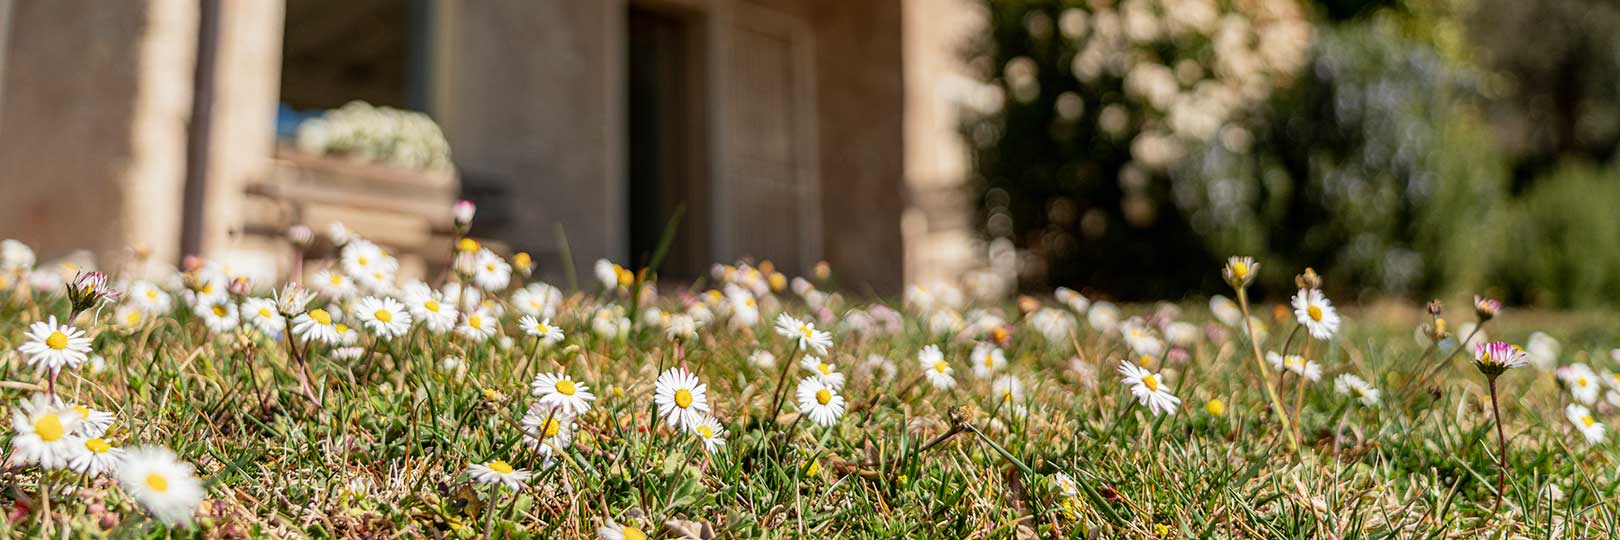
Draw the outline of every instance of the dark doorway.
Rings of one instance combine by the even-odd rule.
[[[647,263],[655,251],[669,221],[679,207],[685,210],[669,252],[660,267],[661,278],[685,282],[703,275],[711,262],[709,247],[709,199],[707,145],[706,75],[701,15],[693,12],[636,4],[630,8],[627,17],[627,131],[629,240],[631,263],[640,266]]]

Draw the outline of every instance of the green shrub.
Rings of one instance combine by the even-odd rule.
[[[1620,199],[1620,173],[1612,167],[1598,167],[1587,163],[1569,162],[1533,183],[1533,187],[1517,203],[1512,220],[1513,226],[1491,250],[1502,254],[1502,282],[1511,286],[1507,291],[1522,302],[1550,306],[1579,308],[1613,304],[1620,300],[1620,213],[1613,207]]]

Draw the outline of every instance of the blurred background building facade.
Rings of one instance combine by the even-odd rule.
[[[676,208],[686,209],[664,274],[678,278],[704,275],[710,263],[751,256],[797,273],[827,259],[846,287],[892,293],[905,281],[955,277],[984,259],[971,219],[967,153],[958,136],[957,102],[984,90],[960,63],[959,44],[983,22],[978,10],[958,0],[819,1],[815,0],[357,0],[133,0],[128,2],[4,0],[0,90],[0,236],[21,238],[48,256],[83,247],[113,261],[130,245],[142,245],[161,261],[198,253],[248,267],[287,269],[288,252],[280,235],[294,222],[320,228],[335,220],[426,265],[448,251],[449,205],[460,196],[479,203],[474,235],[535,256],[544,275],[557,279],[564,237],[582,272],[596,257],[639,263],[651,252]],[[421,130],[447,141],[448,167],[433,149],[383,149],[402,160],[368,160],[306,144],[317,126],[355,99],[369,104],[353,112],[399,129]]]

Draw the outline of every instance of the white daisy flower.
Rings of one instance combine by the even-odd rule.
[[[1132,395],[1137,399],[1140,404],[1147,406],[1155,416],[1174,412],[1180,401],[1170,390],[1168,386],[1161,379],[1162,375],[1154,373],[1128,362],[1121,362],[1118,370],[1123,376],[1122,383],[1130,387]]]
[[[78,415],[80,420],[74,434],[85,437],[98,437],[104,435],[116,420],[116,416],[110,412],[96,410],[82,405],[75,405],[71,407],[74,413]]]
[[[360,300],[354,312],[365,329],[376,337],[386,340],[401,337],[410,331],[412,324],[412,318],[405,306],[393,298],[369,296]]]
[[[812,322],[799,320],[783,312],[776,318],[776,332],[780,335],[795,340],[798,348],[802,350],[814,350],[816,354],[825,354],[827,349],[832,345],[831,335],[827,332],[816,330]]]
[[[336,300],[348,298],[357,293],[358,289],[353,280],[341,273],[328,270],[322,270],[314,275],[313,283],[316,289],[329,298]]]
[[[242,302],[239,311],[241,318],[267,336],[276,336],[286,329],[286,320],[278,311],[274,300],[263,298],[248,298]]]
[[[1597,444],[1603,442],[1606,428],[1604,424],[1596,420],[1589,409],[1577,404],[1569,404],[1566,408],[1566,416],[1590,444]]]
[[[477,342],[485,342],[497,332],[499,322],[486,310],[481,308],[467,314],[456,329],[457,334],[470,341]]]
[[[511,302],[515,309],[523,314],[538,318],[550,318],[556,316],[557,306],[561,303],[562,295],[560,289],[544,283],[533,283],[514,292],[511,298]]]
[[[473,282],[481,289],[492,292],[504,290],[510,283],[512,268],[502,257],[487,249],[483,249],[477,255],[476,266],[473,276]]]
[[[1528,359],[1537,369],[1546,370],[1551,370],[1556,367],[1561,350],[1561,346],[1558,341],[1547,334],[1539,331],[1531,334],[1526,343],[1525,349],[1528,355]]]
[[[1117,330],[1121,317],[1121,311],[1116,305],[1109,302],[1095,302],[1087,314],[1087,324],[1100,333],[1111,333]]]
[[[825,427],[834,425],[845,412],[845,399],[837,393],[837,389],[829,385],[818,377],[812,376],[801,380],[797,387],[796,393],[800,413],[807,415],[812,422]]]
[[[1089,310],[1091,304],[1090,300],[1075,290],[1065,287],[1058,287],[1054,292],[1054,298],[1077,314],[1083,314]]]
[[[619,266],[605,259],[599,259],[594,263],[593,270],[595,276],[605,289],[612,289],[617,287],[620,283],[620,273],[624,270]]]
[[[750,328],[758,324],[760,320],[760,313],[756,298],[750,293],[740,288],[736,288],[733,293],[728,295],[731,312],[730,324],[735,328]]]
[[[0,240],[0,272],[10,273],[32,270],[37,261],[35,253],[30,247],[19,241],[12,239]]]
[[[1241,309],[1235,302],[1221,295],[1215,295],[1210,298],[1209,305],[1211,312],[1217,320],[1228,327],[1242,329],[1243,319]]]
[[[654,400],[659,412],[659,418],[664,419],[669,426],[689,429],[702,419],[709,411],[705,385],[700,383],[697,377],[684,369],[678,367],[667,370],[659,376],[656,382]]]
[[[70,325],[59,324],[53,314],[45,321],[32,323],[25,335],[27,342],[17,347],[17,351],[28,356],[28,365],[52,372],[58,371],[63,367],[76,368],[86,360],[91,350],[91,341],[84,332]]]
[[[366,349],[358,346],[349,346],[347,347],[340,347],[332,350],[330,354],[334,360],[347,361],[352,361],[360,359],[365,353]]]
[[[1062,472],[1058,472],[1049,477],[1052,484],[1060,496],[1066,498],[1071,498],[1080,496],[1080,491],[1076,482],[1068,475]]]
[[[569,411],[541,403],[532,403],[521,421],[525,443],[542,456],[549,457],[556,451],[568,448],[572,440],[574,417]]]
[[[1319,381],[1322,374],[1321,366],[1316,362],[1297,355],[1280,355],[1273,351],[1267,351],[1266,358],[1274,370],[1286,370],[1314,382]]]
[[[59,469],[67,466],[72,457],[78,454],[83,439],[75,435],[79,424],[83,419],[74,409],[60,405],[44,394],[36,394],[27,399],[20,400],[13,414],[12,454],[8,462],[16,466],[37,465],[44,469]]]
[[[836,366],[821,358],[807,355],[800,362],[801,367],[812,372],[812,376],[816,377],[835,390],[842,389],[846,379],[844,374],[838,372]]]
[[[1147,356],[1158,358],[1165,352],[1165,343],[1153,334],[1153,330],[1141,318],[1133,317],[1119,326],[1122,337],[1127,346],[1138,356]]]
[[[551,324],[550,319],[538,320],[533,315],[526,315],[520,318],[519,324],[527,335],[535,337],[543,344],[549,346],[561,342],[564,338],[564,332],[561,327]]]
[[[1024,394],[1024,387],[1022,381],[1015,376],[1011,375],[1006,375],[996,379],[992,386],[992,398],[1002,403],[1017,404],[1023,402]]]
[[[195,477],[193,465],[179,460],[172,451],[166,448],[146,446],[129,449],[117,470],[117,477],[124,491],[146,508],[155,518],[168,524],[189,524],[205,494],[200,481]]]
[[[1599,378],[1603,384],[1614,390],[1620,391],[1620,373],[1613,372],[1607,369],[1603,369]]]
[[[971,361],[974,375],[981,379],[987,379],[1003,369],[1008,362],[1002,349],[990,343],[980,343],[974,346],[971,356]]]
[[[403,290],[405,302],[413,318],[420,321],[433,334],[442,334],[454,328],[459,320],[458,312],[454,307],[454,302],[447,301],[442,293],[436,292],[423,283],[418,282],[406,286]]]
[[[705,415],[698,423],[691,428],[691,432],[701,441],[705,450],[712,455],[725,445],[725,430],[718,420],[711,416]]]
[[[559,407],[576,415],[584,414],[591,408],[591,402],[597,399],[589,390],[587,385],[573,381],[569,375],[561,373],[541,373],[531,383],[531,395],[538,397],[540,403]]]
[[[1301,289],[1291,300],[1297,321],[1306,327],[1312,337],[1323,340],[1331,339],[1338,329],[1340,324],[1340,318],[1325,295],[1318,289]]]
[[[148,317],[148,314],[135,306],[126,304],[119,307],[115,312],[113,318],[113,322],[120,328],[126,330],[135,330],[143,327]]]
[[[1363,405],[1369,407],[1377,406],[1380,399],[1380,391],[1365,380],[1353,374],[1345,373],[1336,377],[1334,383],[1335,391],[1339,394],[1348,396],[1357,400]]]
[[[337,344],[340,340],[340,336],[337,330],[338,325],[332,316],[326,309],[317,308],[299,315],[293,320],[293,334],[300,338],[302,342],[307,343],[314,341],[329,344]]]
[[[1577,363],[1569,366],[1559,372],[1559,378],[1567,385],[1572,396],[1578,401],[1586,405],[1593,405],[1601,394],[1600,383],[1596,373],[1587,365],[1583,363]]]
[[[337,323],[332,326],[337,338],[335,345],[355,345],[359,339],[359,332],[355,331],[343,323]]]
[[[610,340],[629,333],[630,320],[624,316],[617,305],[612,308],[603,308],[596,311],[591,319],[592,330],[598,337]]]
[[[209,329],[216,334],[222,334],[230,332],[236,329],[240,322],[239,312],[236,304],[230,301],[228,296],[216,296],[199,303],[194,307],[194,311]]]
[[[392,274],[398,270],[398,261],[386,253],[382,248],[367,240],[356,237],[342,247],[340,255],[343,272],[349,276],[354,277],[368,276],[374,273]]]
[[[139,281],[130,285],[130,290],[125,302],[146,314],[153,315],[168,313],[172,305],[172,300],[169,294],[151,282],[145,281]]]
[[[531,478],[532,473],[524,469],[515,469],[505,461],[496,459],[482,464],[471,465],[466,472],[473,481],[488,485],[504,486],[514,491],[521,490],[523,485]]]
[[[923,348],[918,355],[918,361],[927,379],[936,389],[947,390],[954,387],[956,383],[953,375],[954,369],[945,361],[944,356],[938,346],[932,344]]]
[[[98,476],[115,471],[125,456],[125,450],[114,446],[101,437],[82,439],[80,450],[69,462],[68,468],[76,472],[90,476]]]
[[[597,530],[599,540],[647,540],[650,536],[639,528],[632,526],[618,523],[611,519],[607,519],[603,527]]]
[[[1191,323],[1179,321],[1166,325],[1163,332],[1166,340],[1171,344],[1177,347],[1187,348],[1196,344],[1199,338],[1199,330],[1197,326]]]

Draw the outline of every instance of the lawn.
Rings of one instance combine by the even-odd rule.
[[[717,266],[713,277],[688,288],[665,287],[604,261],[578,290],[526,281],[528,256],[507,259],[467,244],[449,284],[396,280],[387,254],[356,238],[304,288],[241,282],[220,266],[197,260],[184,271],[103,276],[19,263],[13,250],[1,261],[9,279],[0,299],[1,390],[13,421],[3,482],[10,509],[0,524],[11,537],[37,537],[70,528],[80,537],[265,537],[756,538],[1348,538],[1607,537],[1617,535],[1615,447],[1568,408],[1579,403],[1599,429],[1620,403],[1609,348],[1618,328],[1613,316],[1500,310],[1473,341],[1508,339],[1528,363],[1495,378],[1508,465],[1498,505],[1499,443],[1488,378],[1476,366],[1474,348],[1455,345],[1482,316],[1467,298],[1443,306],[1448,337],[1431,347],[1419,327],[1436,325],[1419,302],[1387,301],[1357,309],[1293,310],[1288,290],[1253,304],[1257,347],[1231,300],[1190,297],[1175,304],[1112,305],[1070,292],[986,301],[953,286],[912,287],[903,297],[880,303],[839,294],[825,268],[794,279],[763,264]],[[1311,330],[1336,315],[1342,322],[1320,339]],[[1302,357],[1266,363],[1269,350]]]

